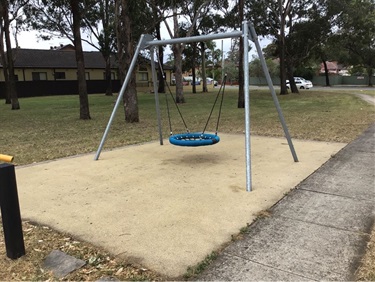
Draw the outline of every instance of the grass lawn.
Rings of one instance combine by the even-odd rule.
[[[14,162],[17,166],[90,152],[96,152],[113,108],[116,98],[97,94],[89,96],[91,120],[79,120],[79,102],[77,96],[65,96],[26,98],[20,99],[21,110],[11,111],[10,105],[0,104],[1,137],[0,141],[0,153],[15,156]],[[84,242],[77,242],[69,234],[60,234],[46,227],[24,221],[24,232],[27,255],[15,262],[6,258],[2,230],[0,226],[0,280],[41,280],[52,279],[51,274],[41,271],[41,264],[46,255],[53,249],[59,249],[89,262],[86,266],[66,278],[72,280],[94,280],[104,276],[113,276],[120,280],[164,280],[161,276],[143,268],[131,265],[122,260],[113,257],[106,252]],[[301,91],[301,94],[291,94],[278,97],[292,138],[348,143],[364,131],[375,119],[375,108],[346,91]],[[159,140],[154,95],[147,93],[139,93],[140,122],[135,124],[125,124],[123,108],[119,108],[103,149],[108,149],[143,142]],[[265,90],[251,90],[251,135],[284,136],[271,95]],[[179,106],[190,131],[202,131],[214,100],[216,93],[212,89],[210,93],[185,94],[187,103]],[[237,109],[237,89],[226,89],[224,103],[218,132],[235,133],[244,133],[244,109]],[[171,111],[173,133],[184,132],[184,126],[171,100],[169,100]],[[164,137],[168,137],[169,133],[165,96],[161,94],[160,99]],[[215,111],[208,128],[210,132],[214,131],[216,126],[217,111]],[[374,270],[362,279],[375,276]]]
[[[0,153],[7,154],[15,156],[14,163],[20,165],[84,153],[96,151],[108,122],[116,98],[102,95],[89,95],[91,120],[79,120],[79,104],[77,96],[40,97],[20,99],[21,110],[11,111],[9,105],[0,104],[1,135]],[[349,142],[364,130],[375,118],[374,108],[352,95],[333,92],[319,92],[305,91],[300,94],[278,96],[292,138],[339,142]],[[151,94],[139,93],[140,122],[135,124],[125,124],[122,106],[118,110],[104,147],[106,149],[158,139],[158,132],[154,96]],[[255,91],[251,92],[251,134],[271,136],[284,136],[271,95],[265,91]],[[207,94],[186,94],[187,103],[179,106],[188,126],[191,131],[202,131],[210,111],[216,93],[211,92]],[[226,90],[219,128],[219,132],[236,133],[242,133],[244,129],[244,109],[237,109],[237,95],[235,90]],[[184,126],[173,104],[169,101],[171,111],[173,133],[184,132]],[[164,93],[160,98],[164,138],[168,136],[169,130]],[[208,128],[209,131],[215,131],[217,111],[216,111]]]

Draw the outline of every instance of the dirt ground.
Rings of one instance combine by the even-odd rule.
[[[47,225],[54,229],[71,234],[105,249],[117,256],[121,256],[172,278],[184,274],[188,266],[192,266],[203,260],[209,254],[231,240],[231,236],[238,233],[241,228],[252,222],[261,211],[267,210],[304,179],[316,170],[346,144],[293,140],[300,161],[295,163],[285,139],[251,136],[252,192],[246,192],[246,176],[244,135],[230,135],[222,134],[220,143],[213,146],[192,148],[172,146],[166,142],[163,147],[156,142],[126,147],[110,151],[103,151],[98,161],[94,161],[94,154],[84,155],[20,167],[16,171],[22,218]]]

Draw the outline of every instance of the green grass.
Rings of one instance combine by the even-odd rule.
[[[24,98],[20,99],[21,110],[14,111],[10,110],[10,105],[0,104],[1,135],[0,154],[7,154],[15,156],[15,163],[20,165],[84,153],[96,151],[99,144],[113,108],[116,98],[97,94],[89,96],[91,120],[79,120],[79,105],[78,96],[65,96]],[[334,92],[319,92],[305,91],[300,94],[291,94],[283,96],[278,96],[285,119],[293,138],[343,142],[349,142],[359,134],[375,120],[375,114],[374,107],[354,96],[346,93]],[[140,122],[131,124],[125,123],[123,107],[119,107],[104,147],[105,149],[154,140],[158,140],[158,130],[155,106],[154,95],[147,93],[139,93],[139,100]],[[284,136],[271,95],[266,90],[251,90],[251,133],[256,135],[275,136]],[[190,131],[202,131],[217,93],[212,91],[208,93],[185,94],[187,103],[179,106]],[[237,109],[237,93],[235,89],[225,91],[224,103],[218,132],[237,133],[244,133],[244,109]],[[175,133],[184,132],[184,126],[171,100],[169,99],[173,131]],[[165,99],[165,95],[161,93],[160,100],[162,119],[162,129],[164,137],[168,137],[169,131]],[[214,131],[216,126],[217,110],[215,110],[207,131]]]
[[[188,279],[196,276],[204,271],[207,267],[209,265],[215,260],[217,259],[218,253],[216,252],[212,252],[212,253],[206,256],[205,259],[196,265],[192,267],[188,267],[187,271],[184,275],[183,277],[186,279]]]

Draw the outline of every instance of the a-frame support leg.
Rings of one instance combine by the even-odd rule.
[[[279,118],[283,128],[285,136],[288,142],[289,147],[295,162],[298,162],[298,158],[293,145],[283,114],[281,110],[281,108],[273,86],[272,80],[270,76],[266,62],[261,49],[255,29],[252,23],[250,23],[249,26],[250,39],[254,42],[257,50],[258,54],[263,70],[265,76],[270,90],[273,98],[274,103],[278,113]]]
[[[126,88],[130,80],[131,76],[132,73],[136,64],[140,51],[146,47],[146,42],[147,42],[153,39],[151,35],[146,35],[141,36],[137,46],[131,62],[130,66],[128,70],[124,81],[121,88],[116,102],[108,123],[102,138],[94,159],[94,160],[98,160],[111,126],[117,110],[121,102]]]

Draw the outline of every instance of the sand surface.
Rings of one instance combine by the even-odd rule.
[[[99,161],[94,161],[94,153],[16,168],[17,180],[22,217],[71,234],[76,237],[102,247],[116,255],[124,256],[134,262],[171,277],[176,277],[184,274],[188,266],[193,266],[227,242],[244,227],[255,219],[258,212],[268,209],[299,183],[317,169],[333,155],[346,145],[345,144],[292,140],[300,162],[295,163],[285,139],[251,136],[252,186],[253,192],[246,192],[245,140],[244,135],[220,134],[221,140],[217,145],[193,148],[173,146],[166,141],[162,147],[156,142],[124,147],[110,151],[102,151]]]

